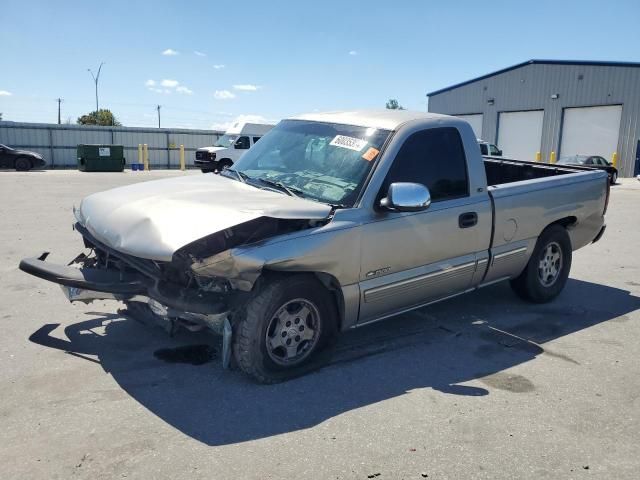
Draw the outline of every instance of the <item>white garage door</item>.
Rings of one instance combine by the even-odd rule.
[[[502,112],[499,114],[498,137],[497,142],[499,147],[503,152],[503,157],[530,161],[534,161],[537,153],[541,147],[542,130],[544,114],[544,110],[534,110],[536,111]]]
[[[612,153],[617,149],[622,109],[621,105],[573,108],[564,109],[563,117],[562,136],[560,151],[560,156],[567,156],[578,154],[599,155],[611,161]]]
[[[466,121],[470,124],[477,138],[482,139],[483,115],[484,114],[469,114],[467,115],[457,115],[457,117]]]

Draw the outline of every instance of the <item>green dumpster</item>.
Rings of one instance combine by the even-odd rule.
[[[77,146],[77,152],[78,170],[89,172],[121,172],[124,170],[125,160],[123,146],[118,145],[81,144]]]

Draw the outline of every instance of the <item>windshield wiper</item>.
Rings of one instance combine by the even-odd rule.
[[[254,178],[264,184],[275,187],[291,196],[296,197],[300,197],[305,194],[301,190],[287,186],[281,182],[262,178]]]
[[[248,176],[242,172],[236,170],[232,168],[227,167],[227,168],[222,171],[227,171],[232,172],[236,175],[237,179],[243,183],[247,183]]]

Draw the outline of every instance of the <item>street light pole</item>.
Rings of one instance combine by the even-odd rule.
[[[97,72],[97,75],[94,75],[93,71],[91,69],[87,69],[91,75],[94,81],[95,85],[96,109],[96,115],[99,109],[98,94],[98,85],[101,69],[105,62],[101,62]]]
[[[158,128],[161,128],[161,118],[160,113],[161,105],[157,105],[158,121]]]
[[[62,99],[60,98],[57,99],[58,105],[58,124],[61,124],[61,105]]]

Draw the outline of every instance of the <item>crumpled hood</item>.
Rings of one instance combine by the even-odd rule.
[[[76,214],[80,222],[92,235],[105,244],[119,251],[138,257],[162,261],[171,261],[173,254],[183,246],[209,235],[263,216],[284,219],[299,219],[320,220],[329,216],[331,206],[271,191],[259,189],[232,179],[210,174],[145,182],[93,194],[85,198]]]

